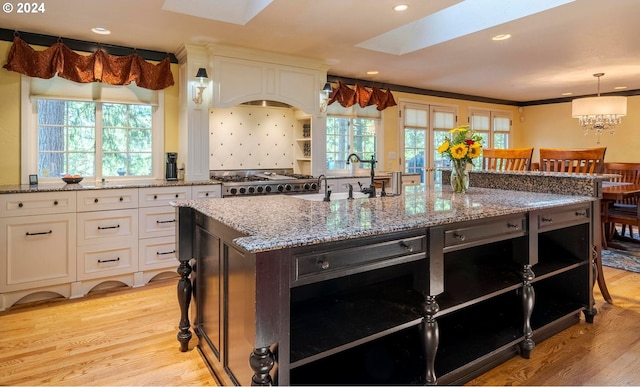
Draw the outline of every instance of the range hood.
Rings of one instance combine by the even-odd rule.
[[[291,108],[293,108],[294,107],[290,105],[282,102],[269,100],[253,100],[255,101],[250,101],[240,104],[242,106],[246,106],[267,107]]]

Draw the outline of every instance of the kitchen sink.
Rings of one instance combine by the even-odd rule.
[[[292,195],[293,197],[311,201],[323,201],[324,197],[324,193],[310,194]],[[348,199],[348,192],[341,192],[339,193],[332,193],[330,196],[330,200],[333,201],[340,200],[344,200]],[[367,198],[368,194],[353,191],[353,198],[356,199]]]

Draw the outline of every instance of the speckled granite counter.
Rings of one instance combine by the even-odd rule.
[[[178,201],[175,205],[190,207],[247,235],[233,240],[237,245],[252,253],[354,238],[484,218],[591,201],[597,199],[591,196],[566,195],[511,191],[474,187],[466,194],[453,194],[448,187],[426,188],[422,186],[405,187],[405,195],[372,199],[334,200],[330,202],[312,201],[285,195]]]
[[[100,189],[142,188],[155,187],[189,186],[198,185],[211,185],[220,183],[212,180],[194,181],[177,181],[155,180],[142,180],[139,181],[105,182],[103,183],[99,182],[83,181],[78,184],[54,183],[48,183],[31,186],[29,185],[0,185],[0,194],[39,192],[70,191],[76,191]]]

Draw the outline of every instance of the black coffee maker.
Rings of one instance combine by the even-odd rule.
[[[166,153],[166,158],[165,177],[167,181],[173,181],[178,180],[177,159],[177,153],[173,152]]]

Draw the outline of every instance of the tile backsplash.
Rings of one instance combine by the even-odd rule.
[[[292,168],[294,164],[294,152],[295,134],[302,129],[302,123],[296,119],[295,112],[293,108],[262,107],[254,106],[238,106],[228,109],[210,109],[210,157],[209,170]]]

